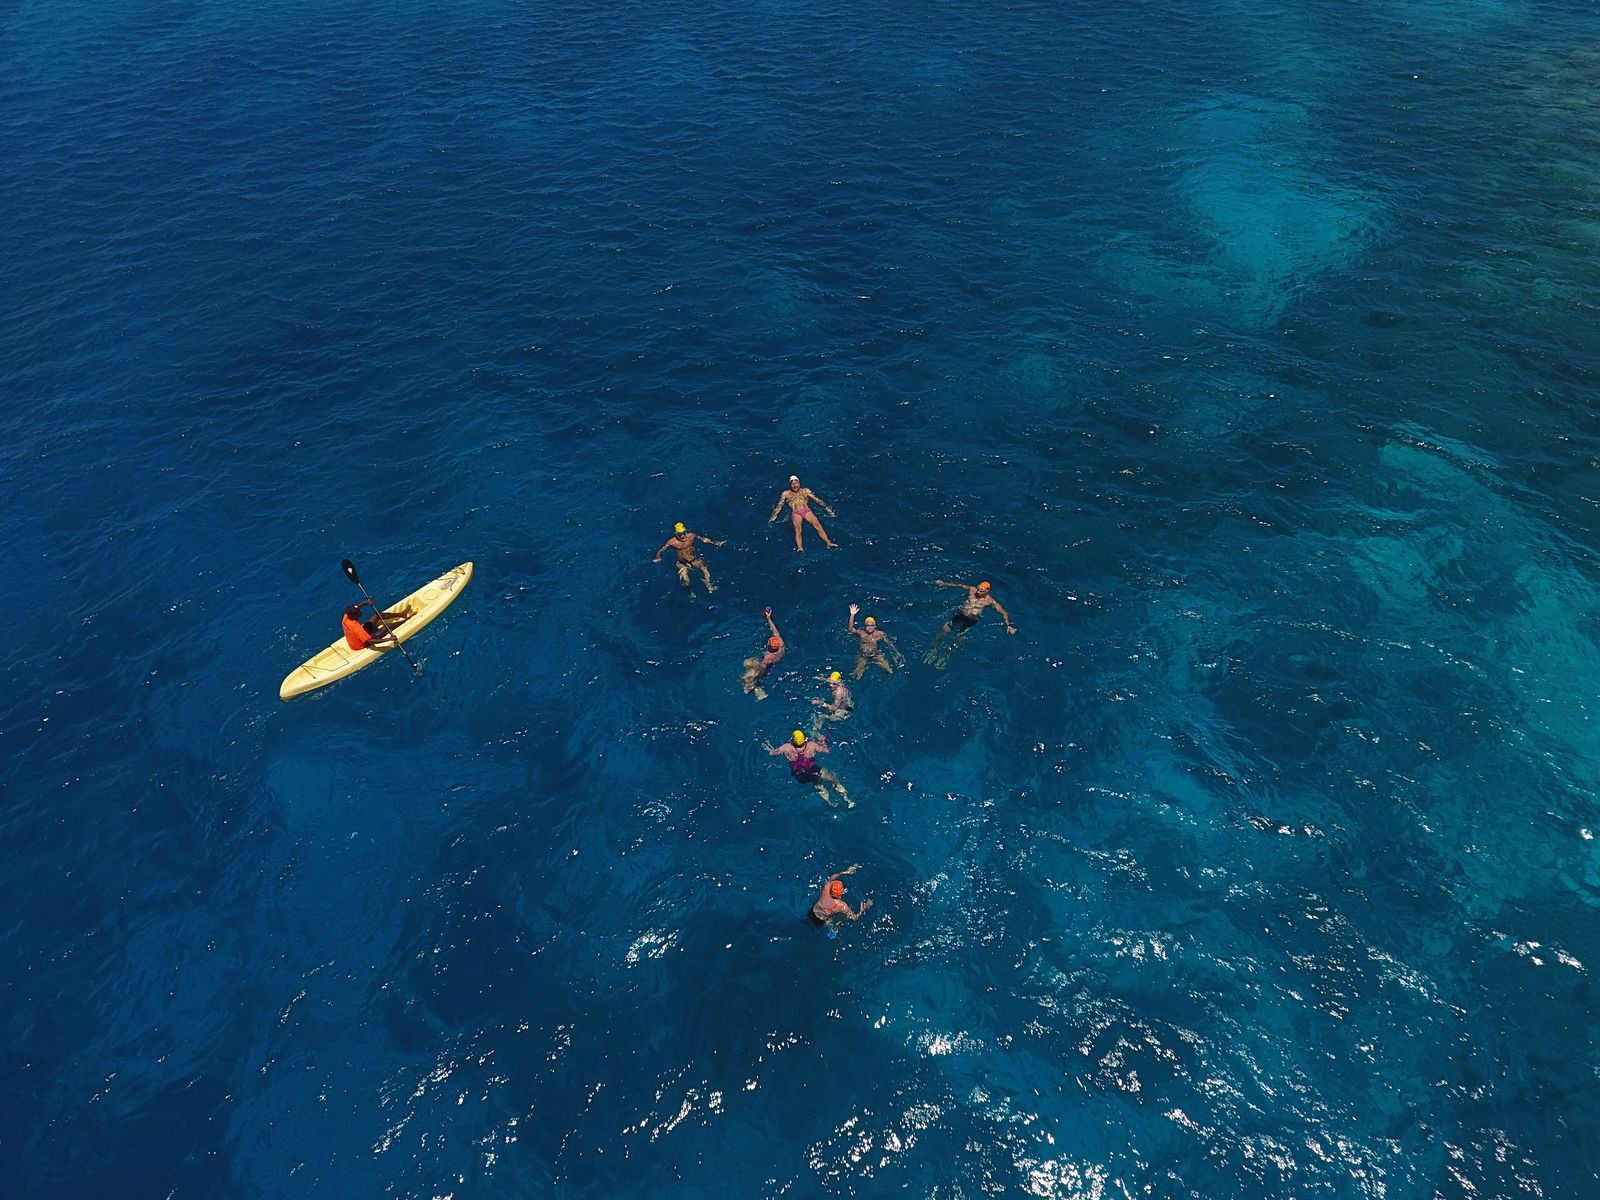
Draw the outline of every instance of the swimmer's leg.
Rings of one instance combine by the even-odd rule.
[[[681,562],[677,563],[677,573],[681,584],[687,589],[692,590],[688,564]]]
[[[823,526],[815,515],[809,512],[804,519],[813,526],[822,538],[827,548],[832,549],[837,548],[835,543],[831,541]]]
[[[894,667],[888,660],[884,654],[880,653],[874,661],[880,667],[887,673],[892,675],[894,671]]]
[[[844,786],[837,775],[828,770],[822,770],[822,777],[825,783],[831,783],[848,809],[855,807],[855,803],[850,799]]]
[[[708,594],[714,592],[716,589],[712,581],[708,567],[701,561],[697,564],[702,573],[707,592]]]
[[[866,667],[868,661],[866,656],[863,654],[858,656],[853,669],[853,678],[859,680],[863,677]]]
[[[803,518],[797,514],[792,516],[794,531],[796,552],[803,553]]]
[[[818,783],[815,788],[819,795],[829,807],[838,808],[837,804],[832,798],[824,784]]]

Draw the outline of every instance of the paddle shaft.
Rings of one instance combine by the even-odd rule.
[[[365,599],[372,605],[375,619],[385,632],[394,642],[394,648],[400,652],[416,674],[421,674],[420,664],[407,652],[385,620],[381,609],[361,582],[354,566],[349,560],[343,560],[342,566],[346,574],[362,593]]]

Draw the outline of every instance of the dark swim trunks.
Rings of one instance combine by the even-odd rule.
[[[819,927],[824,927],[828,926],[829,922],[823,918],[818,916],[814,909],[807,913],[807,919],[813,924]]]
[[[967,613],[959,609],[951,618],[950,625],[955,629],[966,631],[971,629],[978,622],[978,617]]]
[[[811,784],[820,782],[820,769],[817,765],[814,757],[802,756],[791,760],[790,764],[792,774],[796,781]]]

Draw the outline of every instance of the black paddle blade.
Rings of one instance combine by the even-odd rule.
[[[360,586],[360,581],[354,564],[349,559],[341,560],[341,566],[343,571],[350,580],[358,586]]]

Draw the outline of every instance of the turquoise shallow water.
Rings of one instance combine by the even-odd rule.
[[[5,555],[19,596],[0,695],[1,1178],[22,1197],[505,1196],[1575,1197],[1596,1194],[1597,755],[1600,187],[1595,13],[1558,4],[895,6],[110,3],[12,6],[0,44],[0,369]],[[390,660],[293,705],[275,699],[282,675],[336,633],[347,554],[383,600],[468,557],[478,576],[451,613],[413,642],[423,674]],[[860,806],[834,813],[759,750],[808,717],[816,672],[851,661],[843,618],[856,600],[904,644],[907,669],[864,681],[831,760]],[[1020,634],[986,618],[942,673],[919,660],[952,605],[934,578],[992,579]],[[766,516],[791,469],[834,505],[838,552],[797,555]],[[715,536],[716,595],[685,597],[652,554],[678,519]],[[800,920],[824,875],[854,861],[871,916],[829,941]],[[763,703],[737,687],[770,603],[791,645]]]

